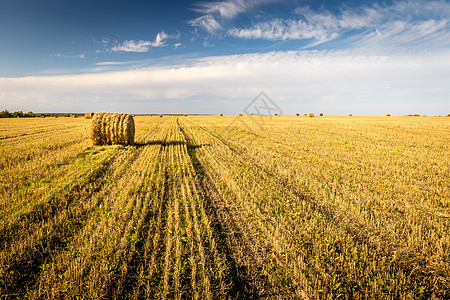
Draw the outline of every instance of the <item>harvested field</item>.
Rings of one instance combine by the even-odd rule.
[[[90,138],[91,120],[80,117],[0,119],[0,299],[20,298],[169,299],[193,298],[198,299],[383,299],[428,298],[445,299],[450,297],[450,118],[370,117],[343,117],[299,118],[295,116],[262,116],[263,122],[252,122],[252,116],[198,116],[194,118],[135,116],[135,145],[94,146]]]

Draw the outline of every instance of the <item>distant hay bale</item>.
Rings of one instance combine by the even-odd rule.
[[[130,115],[122,113],[96,113],[93,117],[91,125],[91,139],[94,145],[110,145],[114,144],[131,145],[134,143],[135,129],[134,118]]]
[[[187,116],[187,114],[184,114],[184,116]]]
[[[309,117],[314,117],[314,113],[309,113]]]
[[[159,117],[163,117],[162,113],[161,115],[160,113]]]
[[[307,116],[307,114],[304,114],[304,116]]]
[[[243,116],[243,114],[239,114],[239,116]]]
[[[296,116],[299,116],[301,114],[297,113],[296,112]]]
[[[390,117],[390,114],[386,114],[387,117]]]
[[[223,116],[223,114],[220,114],[220,116]]]
[[[253,115],[253,113],[250,114]]]
[[[93,119],[91,118],[95,115],[94,114],[93,112],[89,112],[85,114],[85,119]]]
[[[196,117],[198,114],[195,114]]]
[[[349,116],[352,116],[352,114],[349,114]]]
[[[278,116],[278,114],[276,113],[273,115]]]
[[[323,113],[320,113],[319,116],[323,116]]]

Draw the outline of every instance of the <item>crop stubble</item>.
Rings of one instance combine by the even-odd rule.
[[[229,125],[234,117],[160,117],[136,117],[136,145],[93,147],[88,138],[90,120],[78,118],[0,120],[1,170],[0,295],[5,298],[145,298],[182,299],[253,298],[442,298],[449,297],[449,224],[450,220],[449,159],[450,121],[445,118],[399,118],[325,117],[321,118],[267,117],[260,128],[247,116],[242,119],[247,126]]]

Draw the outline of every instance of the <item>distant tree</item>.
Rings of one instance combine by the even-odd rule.
[[[30,111],[26,113],[25,116],[26,117],[35,117],[35,114],[31,111]]]
[[[14,118],[19,117],[23,117],[23,115],[24,115],[22,111],[17,111],[13,113],[12,116]]]
[[[7,110],[3,110],[5,111],[0,112],[0,118],[8,118],[12,117],[11,113]]]

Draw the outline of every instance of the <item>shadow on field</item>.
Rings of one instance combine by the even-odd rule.
[[[196,184],[199,191],[205,202],[205,208],[211,220],[211,225],[213,229],[218,249],[225,256],[228,263],[228,269],[227,280],[231,286],[226,295],[232,299],[259,299],[261,296],[257,288],[252,281],[252,277],[247,267],[237,262],[234,257],[232,247],[227,241],[227,234],[229,234],[230,229],[228,225],[224,223],[218,211],[212,195],[220,195],[212,182],[202,164],[197,157],[197,149],[206,146],[213,146],[209,144],[199,145],[192,145],[190,142],[191,140],[188,134],[178,122],[178,124],[185,138],[188,151],[194,169],[198,179]]]
[[[141,148],[147,146],[153,145],[170,146],[186,145],[188,149],[195,149],[204,147],[208,147],[213,146],[209,144],[193,145],[188,143],[184,141],[170,141],[154,140],[156,141],[152,141],[141,143],[136,143],[133,145],[137,148]]]

